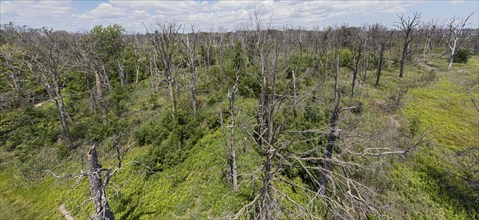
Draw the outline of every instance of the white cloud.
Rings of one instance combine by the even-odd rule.
[[[450,0],[449,3],[453,5],[464,3],[464,1],[462,0]]]
[[[64,29],[68,19],[59,19],[62,18],[68,18],[72,13],[71,1],[68,0],[62,1],[31,0],[33,1],[4,1],[0,2],[1,14],[0,19],[0,23],[14,22],[16,24],[27,25],[35,27],[41,27],[45,26],[57,29]]]
[[[250,14],[256,9],[261,9],[265,20],[272,15],[272,25],[279,27],[286,26],[301,26],[305,28],[335,24],[341,24],[347,21],[353,21],[355,25],[361,25],[358,20],[366,20],[371,16],[385,16],[395,18],[394,14],[400,13],[413,4],[418,4],[418,1],[295,1],[284,0],[276,1],[271,0],[263,1],[234,1],[230,0],[210,1],[163,1],[141,0],[132,1],[120,0],[111,0],[99,4],[93,9],[75,14],[70,1],[35,1],[1,1],[1,23],[13,22],[21,25],[25,24],[36,27],[45,26],[73,31],[81,29],[88,29],[96,25],[108,25],[113,23],[122,25],[130,32],[145,32],[142,22],[149,28],[154,28],[158,20],[168,20],[183,24],[195,24],[197,28],[205,31],[221,26],[231,30],[240,23],[248,23]]]

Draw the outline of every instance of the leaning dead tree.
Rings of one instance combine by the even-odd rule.
[[[339,86],[339,55],[337,55],[336,59],[337,65],[336,63],[336,68],[334,90],[334,95],[335,93],[334,100],[335,102],[334,107],[331,113],[330,124],[330,130],[328,136],[326,148],[324,155],[323,172],[319,180],[320,188],[320,194],[325,195],[326,193],[326,189],[328,186],[328,181],[332,167],[331,159],[333,154],[337,139],[339,138],[341,131],[338,127],[339,116],[342,111],[346,111],[351,110],[357,108],[356,106],[348,107],[341,107],[341,92]]]
[[[27,31],[22,37],[23,46],[29,55],[23,62],[25,62],[29,69],[31,74],[35,76],[43,85],[48,94],[49,98],[53,101],[57,109],[62,129],[64,139],[71,150],[75,147],[72,140],[69,129],[69,116],[65,102],[64,96],[62,90],[65,86],[67,76],[71,70],[73,65],[69,61],[69,51],[71,51],[72,40],[68,33],[64,32],[53,32],[50,30],[44,29]]]
[[[409,55],[411,51],[410,46],[410,45],[413,40],[415,36],[415,33],[420,24],[421,14],[417,12],[412,15],[412,17],[407,17],[407,18],[402,15],[398,16],[399,19],[400,20],[393,25],[398,28],[402,34],[403,44],[402,53],[400,63],[400,70],[399,77],[403,78],[404,72],[404,66],[406,59]]]
[[[470,14],[470,15],[464,18],[453,17],[449,21],[447,25],[446,41],[450,52],[449,54],[448,69],[452,67],[453,62],[456,51],[460,49],[463,45],[471,36],[473,31],[471,30],[465,30],[465,26],[469,24],[469,20],[473,13]]]

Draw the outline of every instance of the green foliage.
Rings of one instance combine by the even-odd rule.
[[[339,56],[339,65],[342,67],[348,67],[349,69],[353,69],[354,65],[354,57],[353,53],[350,49],[346,48],[342,49],[338,52]]]
[[[473,196],[474,192],[463,178],[458,178],[461,174],[463,168],[455,165],[460,158],[455,156],[454,151],[478,145],[479,141],[475,136],[479,123],[473,108],[472,104],[465,104],[469,98],[462,87],[463,82],[472,79],[466,75],[461,76],[461,82],[457,82],[457,77],[454,73],[446,75],[444,73],[439,76],[439,81],[431,86],[412,89],[408,94],[408,101],[404,109],[404,114],[409,120],[411,134],[416,135],[423,130],[433,131],[429,137],[435,139],[436,145],[419,151],[414,157],[414,167],[396,164],[396,174],[392,179],[396,181],[397,185],[403,187],[396,189],[404,203],[417,208],[417,204],[422,204],[421,212],[414,213],[413,216],[424,218],[467,219],[472,219],[479,214],[477,207],[471,206],[477,198]],[[471,120],[462,120],[467,117]]]
[[[467,63],[467,62],[472,55],[472,53],[469,49],[465,49],[461,48],[461,49],[455,52],[453,62],[456,63]]]
[[[120,53],[124,47],[124,42],[121,35],[125,32],[125,29],[119,25],[115,24],[104,27],[100,25],[94,27],[91,31],[92,37],[98,41],[97,48],[102,54],[102,55],[106,57],[110,57]]]
[[[420,127],[420,118],[416,116],[414,116],[410,119],[410,123],[409,127],[410,126],[409,131],[413,137],[417,135],[418,133],[419,135]]]
[[[44,110],[39,110],[30,106],[25,108],[13,110],[9,112],[3,112],[0,116],[0,144],[4,150],[11,151],[15,150],[15,155],[22,161],[27,160],[32,150],[39,146],[48,145],[55,143],[60,132],[59,127],[56,121],[56,113],[53,106],[48,107]]]
[[[232,41],[236,36],[231,33],[225,34],[222,61],[223,66],[218,66],[218,49],[215,44],[198,46],[198,112],[194,117],[191,112],[188,82],[188,67],[183,50],[174,54],[176,67],[173,72],[178,83],[175,89],[177,96],[177,110],[173,115],[163,81],[159,85],[159,90],[152,92],[150,86],[153,79],[148,73],[148,54],[143,52],[139,57],[135,54],[135,47],[127,41],[122,27],[114,25],[106,27],[96,26],[84,40],[94,45],[94,51],[105,64],[111,90],[104,85],[104,99],[107,109],[105,114],[92,108],[95,93],[92,74],[85,74],[85,70],[75,69],[68,73],[61,90],[65,97],[69,118],[71,136],[79,147],[73,151],[62,143],[57,108],[47,101],[35,107],[27,102],[0,113],[0,213],[7,213],[5,217],[57,219],[63,217],[57,212],[58,205],[64,203],[76,219],[91,216],[94,207],[89,200],[89,187],[86,178],[76,183],[74,179],[56,179],[44,170],[51,170],[60,175],[85,170],[84,157],[85,146],[97,142],[101,162],[105,168],[117,166],[114,146],[132,146],[124,161],[122,169],[113,177],[106,191],[117,219],[229,218],[261,192],[264,151],[258,148],[253,136],[257,120],[261,69],[257,62],[256,48],[252,36],[246,35],[246,45]],[[395,57],[386,60],[381,87],[373,88],[366,82],[361,83],[357,97],[350,99],[343,94],[342,107],[357,106],[342,113],[337,126],[345,132],[335,150],[335,159],[347,161],[348,169],[340,170],[338,166],[333,169],[380,193],[364,194],[378,205],[378,210],[392,218],[465,219],[478,218],[478,208],[473,205],[475,192],[468,182],[457,176],[465,173],[467,177],[475,176],[470,170],[464,171],[457,153],[478,145],[476,114],[466,91],[478,66],[476,60],[460,66],[462,71],[444,73],[441,59],[424,68],[420,66],[408,67],[406,77],[398,80],[394,63]],[[326,55],[311,54],[306,47],[301,54],[291,47],[291,53],[279,57],[275,96],[278,103],[274,113],[278,143],[292,143],[281,150],[283,158],[273,158],[273,162],[281,165],[273,181],[274,188],[302,205],[309,204],[312,212],[326,218],[331,218],[330,201],[317,197],[312,201],[318,183],[311,178],[322,175],[320,169],[303,170],[302,166],[317,168],[322,166],[333,101],[333,59],[325,71]],[[236,136],[240,188],[233,193],[228,173],[228,154],[223,138],[229,137],[222,132],[218,114],[227,107],[226,93],[231,90],[236,74],[240,76]],[[340,91],[345,94],[350,87],[350,70],[353,66],[353,38],[359,29],[341,27],[337,42],[344,47],[340,51]],[[402,156],[374,159],[345,153],[359,153],[367,147],[405,148],[427,129],[438,129],[427,138],[433,140]],[[282,196],[276,201],[281,203],[284,212],[277,218],[300,218],[296,204]],[[44,88],[25,74],[25,91],[37,100],[39,96],[46,95]],[[295,70],[297,87],[300,100],[293,113],[291,94],[291,70]],[[348,192],[339,182],[330,186],[336,190],[335,198],[343,199],[358,188]],[[319,158],[302,163],[287,160],[293,153],[305,158]],[[127,76],[124,88],[120,86],[118,64],[122,66]],[[0,95],[9,94],[8,81],[2,78],[0,82]],[[132,85],[138,61],[141,61],[138,86]],[[210,66],[206,62],[206,47],[210,45]],[[364,214],[373,219],[379,219],[382,215]],[[280,34],[279,30],[269,32],[273,35]],[[371,57],[371,63],[375,64],[377,57]],[[300,134],[304,130],[320,130]],[[202,40],[209,40],[202,34]],[[158,61],[159,69],[164,69]]]

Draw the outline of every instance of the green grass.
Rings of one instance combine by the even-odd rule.
[[[410,206],[414,212],[411,216],[415,217],[441,219],[472,219],[477,218],[479,209],[474,204],[475,197],[473,192],[466,181],[455,175],[460,175],[461,167],[457,167],[457,161],[464,160],[455,154],[456,152],[470,148],[479,146],[479,114],[474,108],[466,87],[467,83],[473,80],[477,80],[477,72],[479,68],[477,57],[473,57],[468,65],[455,65],[451,71],[446,71],[441,65],[437,70],[437,81],[427,86],[410,89],[405,98],[405,105],[401,112],[410,122],[416,120],[420,131],[433,131],[428,135],[428,139],[432,140],[429,145],[423,146],[412,156],[409,163],[393,162],[394,172],[390,175],[395,181],[397,191],[393,192],[391,196],[399,197],[406,206]]]
[[[468,89],[469,83],[477,78],[479,58],[474,56],[468,64],[455,64],[452,71],[446,71],[444,60],[431,60],[437,79],[422,83],[431,74],[430,70],[417,66],[407,66],[404,79],[398,79],[395,69],[385,69],[379,88],[372,87],[373,78],[371,72],[367,83],[358,88],[365,113],[358,117],[350,116],[344,121],[350,120],[370,132],[391,117],[397,118],[402,129],[408,131],[414,120],[419,134],[426,130],[435,131],[428,136],[430,144],[420,146],[416,151],[403,157],[388,158],[389,165],[384,168],[385,172],[375,176],[376,185],[380,185],[380,200],[390,212],[385,214],[394,218],[427,219],[473,219],[479,217],[477,206],[473,205],[473,192],[466,182],[454,176],[462,171],[456,164],[460,159],[455,153],[460,150],[479,146],[479,115],[470,101],[471,95],[479,100],[479,88],[472,88],[472,93]],[[202,129],[201,137],[185,150],[188,156],[180,163],[153,174],[148,174],[148,170],[132,161],[143,161],[158,145],[152,144],[137,146],[133,137],[123,138],[133,143],[131,151],[127,154],[123,168],[112,180],[107,192],[117,219],[190,219],[223,218],[234,213],[251,200],[260,183],[258,169],[263,159],[253,148],[253,143],[248,143],[248,153],[239,152],[238,159],[240,188],[239,192],[232,192],[232,186],[224,179],[227,166],[225,149],[220,128],[209,129],[207,123],[217,120],[219,109],[225,109],[225,102],[204,102],[201,111],[206,111],[204,119],[195,129]],[[84,178],[78,183],[73,179],[57,179],[45,174],[37,180],[25,181],[22,171],[12,164],[4,170],[3,163],[0,172],[0,213],[4,213],[0,219],[61,219],[61,214],[56,210],[63,202],[76,219],[86,219],[92,214],[93,206],[88,200],[89,194],[88,179]],[[146,79],[127,101],[128,111],[124,124],[130,125],[131,131],[151,121],[155,122],[168,108],[169,101],[164,91],[149,97],[150,82]],[[53,171],[77,173],[81,170],[80,157],[85,149],[78,149],[78,155],[63,159],[71,162],[64,162]],[[104,167],[115,166],[115,155],[106,156],[113,146],[114,137],[109,137],[101,143],[99,153]],[[255,115],[257,100],[245,97],[241,101],[243,114],[238,121],[245,122]],[[307,203],[307,199],[285,184],[277,183],[278,187],[298,201]],[[384,100],[390,109],[380,109],[375,103],[379,100]],[[402,95],[397,104],[394,100],[399,87]],[[208,94],[200,94],[200,100],[208,100]],[[324,212],[325,207],[318,205],[319,212]],[[313,84],[302,91],[313,90]],[[330,88],[320,88],[331,94]],[[346,79],[342,79],[342,83],[348,87]],[[240,138],[247,135],[238,131]],[[295,178],[295,183],[301,183],[300,178]]]

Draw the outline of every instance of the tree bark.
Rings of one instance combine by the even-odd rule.
[[[230,142],[231,150],[230,148],[231,164],[231,170],[232,176],[233,190],[236,192],[238,189],[237,173],[236,154],[235,132],[235,116],[236,118],[235,113],[234,106],[236,98],[237,82],[236,82],[230,97],[229,96],[230,102],[229,101],[230,122]]]
[[[102,113],[102,117],[103,123],[104,124],[108,123],[108,121],[106,113],[106,108],[105,104],[103,100],[103,93],[101,84],[101,80],[100,75],[98,71],[95,71],[95,80],[96,96],[97,102],[99,106]]]
[[[355,93],[355,92],[357,77],[359,69],[359,64],[362,50],[360,47],[358,50],[358,54],[355,61],[355,68],[353,72],[352,86],[351,97],[354,97]]]
[[[377,67],[376,81],[375,85],[376,87],[379,86],[380,79],[383,62],[383,60],[384,54],[385,44],[381,44],[380,49],[379,59]]]
[[[340,100],[341,98],[338,86],[339,84],[339,54],[337,57],[337,61],[335,79],[335,104],[330,121],[330,131],[328,137],[328,141],[324,155],[325,160],[323,166],[323,172],[319,180],[319,183],[321,187],[320,192],[323,195],[325,195],[329,177],[332,166],[331,160],[336,140],[339,135],[339,129],[337,129],[337,123],[341,109],[340,104]]]
[[[405,43],[402,54],[400,62],[400,71],[399,76],[401,79],[404,75],[404,68],[405,60],[407,56],[407,52],[409,45],[408,43]]]
[[[95,212],[91,219],[98,220],[114,220],[114,214],[109,206],[104,187],[101,177],[101,172],[100,174],[102,168],[98,161],[97,151],[94,144],[88,150],[87,158],[89,167],[88,175],[90,183],[90,195],[95,207]]]
[[[57,108],[59,112],[59,116],[62,128],[62,131],[68,145],[70,149],[74,149],[73,141],[72,140],[69,131],[69,127],[67,119],[68,115],[64,102],[60,87],[56,81],[55,79],[54,83],[54,87],[56,98],[53,99]]]
[[[296,79],[295,72],[296,71],[292,70],[293,86],[293,112],[294,116],[296,116],[296,112],[297,100],[297,96]]]

